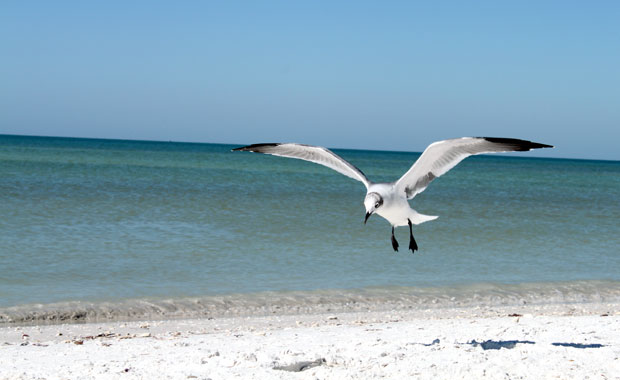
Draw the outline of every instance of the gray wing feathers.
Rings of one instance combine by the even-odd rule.
[[[292,143],[269,143],[267,144],[255,144],[234,149],[232,151],[248,151],[304,160],[323,165],[336,171],[346,176],[362,182],[368,189],[370,182],[362,171],[357,168],[328,149],[322,147]]]
[[[477,137],[464,137],[464,138],[440,141],[430,144],[409,170],[395,184],[397,191],[404,191],[408,199],[411,199],[421,192],[436,178],[444,174],[468,156],[485,153],[519,151],[528,151],[532,149],[553,147],[549,145],[536,143],[524,140],[505,138]]]

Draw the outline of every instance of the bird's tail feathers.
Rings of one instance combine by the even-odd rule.
[[[431,216],[418,213],[418,212],[414,211],[410,216],[409,218],[413,224],[417,225],[428,221],[434,220],[438,218],[438,216]]]

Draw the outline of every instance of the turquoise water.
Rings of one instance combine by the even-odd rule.
[[[517,289],[524,284],[538,284],[527,291],[571,289],[568,293],[592,296],[604,287],[611,298],[620,294],[620,162],[531,158],[532,153],[470,157],[431,185],[410,203],[419,212],[440,217],[413,229],[420,249],[415,255],[404,251],[408,241],[407,228],[397,229],[396,236],[403,248],[398,254],[391,250],[389,224],[376,215],[363,225],[365,186],[326,168],[306,162],[242,152],[231,152],[232,145],[31,137],[0,135],[0,309],[37,304],[39,310],[77,303],[125,305],[145,300],[180,300],[246,295],[249,300],[266,294],[339,295],[372,291],[380,295],[384,289],[427,289],[435,295],[438,289],[471,289],[499,289]],[[364,171],[373,181],[393,181],[403,174],[417,158],[419,153],[334,150]]]

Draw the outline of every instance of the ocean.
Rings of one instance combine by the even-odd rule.
[[[620,301],[620,161],[533,158],[536,152],[470,157],[433,183],[410,203],[418,212],[440,218],[414,227],[419,252],[407,252],[408,228],[398,228],[395,234],[402,247],[399,253],[391,249],[389,223],[375,215],[364,225],[364,185],[324,167],[298,160],[231,151],[236,145],[16,136],[0,134],[0,324],[12,323],[184,317],[371,309],[383,305],[387,308],[429,307],[564,302]],[[373,181],[395,181],[410,167],[420,153],[333,149],[360,169]]]

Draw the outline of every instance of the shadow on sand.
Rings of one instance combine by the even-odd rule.
[[[482,342],[477,342],[475,339],[467,343],[475,347],[480,346],[484,350],[498,350],[502,348],[510,349],[514,348],[518,344],[535,344],[535,342],[531,341],[510,340],[502,341],[497,341],[489,340]]]
[[[532,341],[518,340],[501,340],[499,341],[489,340],[481,342],[477,342],[475,339],[467,343],[475,347],[480,346],[484,350],[498,350],[502,348],[511,349],[515,348],[516,344],[536,344]],[[594,348],[598,348],[605,347],[605,345],[599,344],[592,344],[570,343],[550,343],[554,346],[576,348],[581,349]]]

